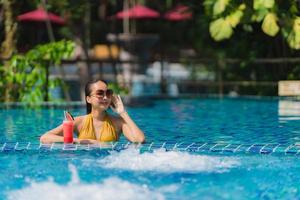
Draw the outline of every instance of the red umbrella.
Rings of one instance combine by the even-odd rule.
[[[18,16],[17,19],[20,21],[32,21],[43,22],[49,19],[50,22],[58,24],[64,24],[65,22],[65,20],[59,16],[56,15],[52,13],[48,12],[48,15],[46,12],[43,8],[39,8],[35,10],[34,11],[28,12]]]
[[[172,21],[179,21],[188,20],[192,18],[192,14],[189,10],[189,8],[188,6],[178,5],[178,6],[171,10],[167,12],[164,16],[165,19]]]
[[[128,18],[134,19],[149,18],[159,18],[160,14],[156,11],[141,5],[137,5],[127,10],[118,12],[115,16],[115,18],[119,19]]]

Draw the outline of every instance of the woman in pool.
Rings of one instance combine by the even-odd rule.
[[[99,142],[109,142],[119,140],[121,131],[127,139],[132,142],[144,142],[145,138],[144,134],[131,118],[126,111],[119,95],[114,95],[112,90],[108,88],[106,83],[101,80],[87,82],[85,89],[85,97],[86,101],[87,115],[75,117],[74,122],[74,132],[78,132],[78,138],[74,138],[74,142],[95,144]],[[42,135],[40,139],[41,143],[63,142],[63,127],[61,125]],[[105,111],[110,107],[114,110],[119,116],[110,115]]]

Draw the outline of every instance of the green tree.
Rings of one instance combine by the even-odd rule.
[[[74,44],[69,41],[61,41],[37,46],[29,51],[24,55],[15,54],[8,62],[7,68],[0,66],[1,71],[0,72],[0,88],[1,94],[5,94],[0,97],[0,102],[24,102],[28,103],[33,104],[44,101],[45,96],[51,94],[48,94],[48,86],[52,88],[63,83],[59,79],[47,80],[47,71],[50,63],[55,65],[59,65],[62,59],[68,57],[73,51]],[[49,100],[52,100],[51,95]]]
[[[296,0],[279,1],[271,0],[255,0],[251,1],[231,0],[204,0],[204,6],[207,14],[211,19],[209,30],[213,39],[217,41],[221,41],[229,38],[233,35],[234,31],[238,25],[248,25],[249,29],[255,23],[260,23],[262,31],[269,36],[274,37],[281,31],[281,35],[286,39],[289,46],[293,49],[300,49],[300,15]]]
[[[4,22],[4,41],[2,41],[0,55],[0,57],[5,58],[9,58],[13,53],[15,49],[15,38],[17,27],[17,25],[15,21],[14,20],[12,5],[13,4],[13,0],[1,0],[0,2],[0,6],[1,4],[4,15],[3,14]]]

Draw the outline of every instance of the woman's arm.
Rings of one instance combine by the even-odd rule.
[[[139,142],[141,143],[145,141],[145,136],[143,132],[136,124],[131,118],[125,109],[122,101],[119,95],[115,96],[114,95],[112,101],[115,107],[113,108],[112,108],[115,112],[119,114],[121,119],[120,119],[118,124],[126,138],[132,142]]]
[[[145,136],[143,132],[135,123],[131,118],[127,112],[124,112],[120,114],[120,116],[122,119],[122,131],[126,138],[132,142],[138,142],[143,143],[145,140]]]
[[[62,142],[64,141],[63,132],[63,127],[64,126],[60,125],[59,126],[43,134],[40,138],[40,142],[43,143],[47,143]]]
[[[57,127],[53,129],[48,131],[41,136],[40,138],[40,142],[43,143],[49,143],[62,142],[64,141],[63,132],[63,126],[62,124]],[[83,117],[81,116],[77,117],[75,117],[74,122],[74,133],[76,129],[77,131],[78,129],[78,127],[81,122]],[[74,141],[76,142],[76,138]]]
[[[80,144],[100,144],[100,142],[96,140],[90,139],[82,139],[74,138],[74,142]]]

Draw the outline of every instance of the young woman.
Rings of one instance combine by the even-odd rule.
[[[78,143],[90,143],[90,144],[102,142],[118,141],[121,131],[127,139],[132,142],[144,142],[145,138],[144,134],[131,118],[126,111],[119,95],[114,95],[112,90],[108,88],[107,84],[101,80],[87,82],[85,89],[87,115],[75,117],[74,122],[74,132],[78,132],[78,138],[74,138],[74,141]],[[63,142],[63,127],[61,125],[42,135],[40,139],[41,143]],[[106,111],[110,107],[120,116],[109,115]]]

